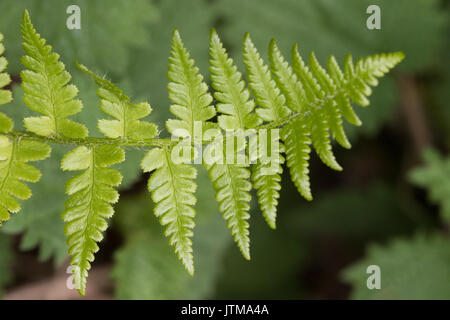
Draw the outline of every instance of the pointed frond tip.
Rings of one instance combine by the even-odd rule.
[[[175,29],[173,33],[169,61],[169,66],[167,76],[169,80],[168,89],[170,102],[174,103],[170,106],[170,112],[179,119],[167,119],[166,126],[169,132],[175,136],[189,136],[196,141],[203,141],[203,132],[215,126],[210,120],[217,114],[215,108],[212,104],[212,96],[208,91],[208,87],[190,55],[182,41],[179,32]],[[198,123],[202,123],[202,129],[199,133],[194,128]]]

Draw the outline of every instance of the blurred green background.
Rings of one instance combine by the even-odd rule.
[[[393,74],[382,79],[371,99],[371,107],[357,109],[364,126],[347,129],[353,148],[347,152],[335,146],[336,155],[345,171],[339,173],[328,170],[314,154],[311,161],[311,177],[314,200],[308,203],[300,197],[288,175],[284,175],[276,231],[269,230],[255,204],[251,212],[252,261],[244,260],[235,246],[217,207],[206,172],[200,175],[194,245],[197,274],[190,278],[176,258],[152,212],[152,203],[145,189],[146,176],[141,174],[138,164],[143,154],[141,150],[127,149],[127,160],[119,167],[126,179],[121,186],[121,198],[89,278],[87,298],[154,299],[205,299],[209,298],[314,299],[450,299],[450,160],[447,156],[450,146],[450,24],[450,2],[445,0],[156,0],[44,0],[1,0],[0,5],[0,31],[4,34],[9,73],[13,76],[14,102],[4,108],[20,129],[22,118],[30,112],[22,103],[19,72],[22,52],[19,27],[23,10],[27,8],[37,29],[61,56],[79,89],[85,108],[76,118],[88,126],[91,135],[100,136],[95,123],[102,114],[93,83],[73,67],[73,61],[77,60],[117,83],[137,102],[148,100],[154,111],[149,118],[160,126],[165,136],[164,121],[170,116],[166,74],[172,29],[178,28],[189,51],[204,75],[208,78],[208,34],[215,27],[242,71],[241,43],[244,33],[249,32],[265,59],[269,40],[274,37],[285,54],[296,41],[303,56],[314,50],[321,62],[333,53],[341,63],[348,52],[358,57],[381,52],[404,51],[407,57]],[[53,146],[52,158],[40,163],[43,179],[32,187],[33,195],[0,231],[0,294],[7,298],[72,298],[65,288],[66,247],[60,215],[66,198],[63,186],[70,175],[59,170],[59,161],[69,147]],[[68,30],[66,9],[71,3],[81,6],[82,30]],[[368,290],[366,267],[379,264],[382,274],[382,290]],[[381,7],[381,30],[368,30],[366,7],[375,3]]]

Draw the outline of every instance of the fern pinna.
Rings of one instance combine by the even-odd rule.
[[[333,56],[329,58],[326,71],[312,52],[306,65],[295,44],[292,51],[292,67],[272,39],[269,46],[269,66],[264,61],[247,33],[243,39],[243,56],[249,88],[215,31],[211,32],[209,50],[212,93],[181,39],[178,31],[174,31],[169,61],[169,85],[170,111],[177,118],[166,121],[166,126],[173,139],[159,138],[157,126],[143,119],[153,111],[147,102],[133,103],[120,88],[77,63],[78,68],[92,78],[99,87],[100,109],[110,117],[98,120],[98,128],[105,138],[88,137],[87,127],[69,118],[82,111],[82,102],[76,98],[78,92],[59,57],[33,27],[28,12],[24,12],[21,28],[25,55],[21,60],[26,69],[21,74],[25,105],[38,114],[24,119],[25,131],[13,130],[13,121],[0,112],[0,223],[9,220],[10,214],[20,211],[19,201],[31,197],[31,191],[24,182],[37,182],[41,176],[39,170],[27,162],[45,160],[51,153],[50,143],[76,146],[62,158],[61,170],[82,171],[66,183],[67,200],[63,214],[76,287],[84,296],[88,273],[107,225],[119,196],[117,189],[122,179],[120,172],[112,166],[125,160],[125,147],[135,147],[148,150],[140,164],[144,172],[149,172],[148,189],[155,204],[154,211],[178,257],[190,274],[194,273],[192,240],[195,218],[197,164],[202,164],[212,181],[218,206],[244,258],[250,259],[249,219],[252,187],[255,191],[262,214],[271,228],[276,228],[277,207],[281,186],[281,177],[284,161],[300,194],[307,200],[312,200],[308,166],[312,147],[326,165],[335,170],[342,170],[332,151],[332,138],[345,148],[351,148],[343,128],[343,118],[357,126],[362,124],[354,111],[351,101],[363,107],[369,104],[368,97],[380,78],[404,58],[403,53],[380,54],[361,59],[354,63],[351,56],[347,56],[342,70]],[[11,81],[5,71],[7,63],[5,57],[0,57],[0,105],[12,101],[11,91],[7,88]],[[236,136],[238,143],[234,145],[216,137],[236,131],[244,132],[244,138]],[[200,162],[193,161],[199,157],[198,146],[206,146],[222,157],[203,157]],[[272,148],[270,158],[260,152],[263,146]],[[230,157],[234,159],[244,155],[244,161],[220,161]],[[176,156],[181,151],[184,155],[181,162]],[[256,150],[249,141],[257,141]],[[5,50],[0,42],[0,56]]]

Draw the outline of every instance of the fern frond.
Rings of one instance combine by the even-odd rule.
[[[75,99],[79,91],[74,85],[68,84],[71,79],[71,75],[66,71],[63,63],[59,61],[59,54],[52,52],[51,45],[46,45],[46,41],[39,36],[32,24],[28,12],[24,11],[21,29],[24,42],[23,47],[26,54],[22,59],[22,64],[30,70],[21,71],[22,85],[25,94],[24,99],[25,104],[32,110],[40,113],[44,116],[34,117],[28,117],[24,119],[24,124],[27,130],[42,136],[58,135],[70,138],[83,138],[87,136],[88,132],[87,128],[83,125],[66,118],[80,112],[82,108],[81,100]]]
[[[41,174],[37,168],[27,163],[45,159],[50,155],[51,149],[46,143],[18,138],[9,138],[0,134],[0,227],[3,222],[9,220],[10,216],[10,212],[13,213],[20,211],[21,207],[19,203],[14,197],[23,200],[28,199],[31,195],[31,190],[22,181],[31,182],[35,182],[39,181]]]
[[[3,88],[11,83],[11,79],[8,73],[4,72],[8,64],[6,58],[2,56],[5,50],[5,49],[2,43],[3,38],[3,34],[0,33],[0,105],[6,104],[12,101],[12,95],[11,91],[6,89],[1,89]],[[5,133],[11,131],[13,127],[13,123],[11,119],[7,116],[4,113],[0,112],[0,132]]]
[[[70,179],[66,185],[66,193],[70,196],[65,204],[65,209],[62,215],[65,225],[65,232],[68,237],[69,253],[72,257],[70,262],[73,267],[75,285],[81,295],[85,295],[88,272],[94,259],[94,255],[99,249],[97,243],[103,239],[102,232],[106,230],[108,225],[106,219],[112,217],[114,210],[110,204],[118,202],[119,194],[113,187],[121,184],[122,176],[119,171],[108,166],[122,162],[125,157],[124,152],[120,147],[111,145],[89,147],[81,146],[76,148],[64,156],[61,163],[62,171],[74,171],[85,170],[84,172]]]
[[[138,140],[141,139],[151,139],[157,135],[157,125],[139,120],[150,114],[152,110],[149,104],[145,102],[136,104],[132,104],[129,97],[119,88],[111,82],[98,76],[83,65],[76,63],[77,67],[84,72],[92,77],[100,87],[97,92],[101,100],[100,107],[102,111],[116,119],[117,120],[110,120],[102,119],[98,121],[98,125],[99,131],[109,138],[123,138],[125,137]]]
[[[124,147],[151,148],[140,162],[144,172],[152,172],[148,182],[148,188],[155,203],[155,214],[165,228],[165,234],[188,272],[194,274],[192,241],[195,215],[197,170],[194,166],[174,159],[178,147],[194,156],[198,146],[210,142],[213,135],[205,130],[225,131],[227,138],[225,149],[219,149],[226,161],[203,162],[212,181],[219,208],[244,257],[250,259],[249,225],[252,179],[263,215],[271,229],[276,227],[276,213],[281,187],[282,164],[286,161],[293,181],[301,195],[308,200],[312,199],[308,166],[312,145],[323,162],[335,170],[342,170],[331,149],[331,138],[347,149],[351,146],[343,129],[342,118],[355,125],[362,125],[352,106],[352,102],[366,107],[369,103],[368,98],[380,78],[404,58],[402,53],[382,54],[360,59],[354,64],[351,56],[347,56],[342,71],[333,56],[329,58],[326,71],[311,52],[307,66],[294,45],[291,67],[273,40],[269,47],[270,68],[264,62],[248,34],[244,37],[243,54],[250,90],[246,89],[246,84],[215,31],[211,32],[209,52],[212,85],[217,103],[218,123],[213,122],[216,112],[208,87],[176,30],[173,34],[169,61],[168,84],[171,113],[178,118],[166,121],[168,132],[177,137],[188,137],[194,141],[187,143],[157,137],[157,126],[143,120],[152,111],[148,103],[133,104],[121,89],[79,64],[78,68],[92,77],[99,86],[97,93],[101,100],[100,109],[114,119],[99,119],[98,128],[106,137],[88,137],[86,126],[68,119],[82,110],[82,104],[76,97],[78,92],[59,57],[36,31],[25,11],[21,27],[25,55],[21,61],[29,69],[21,72],[24,100],[28,107],[43,116],[25,118],[26,132],[12,130],[12,121],[0,112],[0,223],[9,219],[10,213],[20,211],[19,199],[27,199],[32,193],[22,181],[37,182],[41,172],[27,163],[47,158],[51,150],[47,143],[65,144],[78,146],[63,157],[61,170],[84,172],[69,180],[66,186],[67,199],[63,216],[75,282],[80,294],[85,295],[87,276],[107,224],[114,211],[111,205],[120,198],[116,188],[121,183],[122,174],[109,166],[125,161]],[[4,49],[0,42],[0,105],[11,101],[11,92],[3,88],[11,82],[10,77],[5,73],[6,61],[2,56]],[[245,133],[230,149],[228,132],[241,130]],[[251,173],[247,166],[256,161]],[[248,134],[252,134],[248,146],[246,139]],[[229,162],[231,156],[239,162]]]
[[[156,205],[154,209],[155,214],[159,219],[161,224],[166,227],[165,234],[169,239],[170,245],[174,246],[177,255],[184,265],[189,274],[193,275],[194,273],[192,242],[191,238],[193,234],[195,212],[193,208],[196,202],[195,193],[197,186],[194,180],[197,175],[197,170],[193,166],[181,163],[179,164],[172,161],[170,150],[159,148],[154,148],[147,153],[141,162],[141,166],[144,172],[149,172],[154,171],[148,182],[148,188]]]
[[[212,97],[208,92],[208,86],[203,80],[203,76],[199,73],[199,69],[194,66],[194,60],[190,56],[183,43],[177,30],[174,30],[172,37],[171,51],[171,55],[169,59],[169,65],[168,78],[170,82],[168,86],[169,98],[174,104],[170,106],[170,110],[173,115],[177,116],[180,120],[171,119],[167,120],[166,125],[169,132],[176,136],[186,135],[186,133],[195,141],[202,141],[202,134],[206,130],[215,126],[209,120],[215,116],[216,112],[212,102]],[[196,121],[201,122],[203,127],[201,132],[195,132],[194,125]]]

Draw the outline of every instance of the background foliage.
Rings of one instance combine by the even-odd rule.
[[[196,233],[193,240],[197,269],[194,277],[188,276],[173,254],[153,214],[150,197],[144,186],[147,177],[141,176],[137,164],[143,154],[127,149],[127,160],[119,166],[126,180],[121,186],[121,199],[94,268],[109,265],[116,298],[348,298],[450,298],[450,250],[448,232],[450,173],[448,155],[450,136],[450,113],[448,108],[450,81],[450,63],[447,56],[450,45],[449,4],[444,0],[376,0],[382,11],[382,30],[369,31],[365,26],[367,6],[375,2],[367,0],[189,0],[134,0],[132,6],[129,1],[2,0],[0,4],[0,30],[5,36],[6,55],[9,61],[8,71],[13,77],[14,102],[4,108],[19,127],[28,110],[23,104],[18,81],[21,52],[19,26],[23,9],[28,8],[36,27],[61,56],[79,89],[85,108],[73,118],[88,125],[90,134],[97,136],[96,120],[101,116],[95,85],[75,68],[72,62],[76,59],[118,83],[136,101],[149,100],[153,108],[152,119],[163,128],[163,121],[169,117],[166,76],[172,29],[178,28],[188,49],[203,74],[208,75],[208,37],[210,28],[215,27],[241,70],[242,37],[248,31],[262,53],[273,36],[284,53],[288,53],[292,43],[298,42],[302,56],[314,50],[322,64],[331,53],[341,62],[348,52],[357,58],[379,52],[404,51],[407,56],[397,73],[384,79],[374,91],[371,107],[358,110],[364,125],[356,130],[346,127],[353,149],[346,152],[335,151],[345,171],[338,173],[328,170],[314,155],[311,165],[311,180],[315,195],[314,202],[303,201],[288,178],[284,177],[276,231],[269,230],[255,205],[251,211],[252,261],[245,261],[234,247],[217,209],[209,180],[204,175],[199,178]],[[39,256],[44,272],[32,280],[43,281],[62,265],[67,252],[60,213],[65,201],[63,185],[70,175],[57,169],[62,156],[70,148],[53,145],[53,157],[37,165],[43,174],[41,181],[32,186],[33,197],[22,204],[23,210],[11,219],[0,232],[0,295],[5,285],[8,292],[30,281],[19,266],[26,258]],[[365,269],[368,264],[378,264],[382,269],[382,290],[376,292],[367,290]],[[82,29],[74,32],[65,28],[66,7],[73,3],[80,5],[82,12]],[[405,89],[404,83],[413,84],[413,102],[419,105],[419,114],[411,105],[411,92]],[[421,154],[425,147],[433,148],[425,156],[423,162]]]

